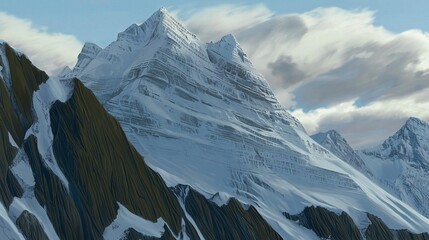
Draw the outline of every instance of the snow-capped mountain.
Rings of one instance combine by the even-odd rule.
[[[372,176],[372,174],[367,167],[363,161],[358,155],[355,151],[347,142],[338,132],[334,130],[330,130],[330,131],[318,133],[311,136],[314,140],[324,147],[339,158],[345,161],[363,173],[368,176]]]
[[[86,44],[75,68],[63,78],[76,77],[92,90],[108,111],[118,119],[129,140],[144,157],[149,166],[159,173],[170,187],[180,184],[188,185],[221,206],[227,203],[229,198],[234,197],[245,204],[252,205],[282,237],[290,239],[310,239],[317,238],[313,232],[284,217],[284,213],[298,214],[306,207],[313,205],[321,206],[337,213],[343,211],[351,217],[364,237],[374,222],[367,217],[367,212],[380,217],[390,229],[408,229],[414,232],[424,232],[429,230],[429,220],[404,203],[381,188],[353,167],[322,147],[307,134],[298,120],[281,107],[263,76],[257,72],[236,40],[232,35],[223,36],[218,42],[205,44],[187,30],[164,9],[160,9],[141,25],[134,24],[118,35],[117,39],[104,49]]]
[[[357,152],[366,165],[374,175],[386,188],[390,192],[397,196],[405,202],[419,210],[424,216],[429,216],[429,124],[416,118],[409,118],[404,125],[392,136],[387,139],[379,146],[369,149],[362,150]]]
[[[254,207],[244,205],[235,199],[230,199],[221,206],[208,200],[189,186],[180,185],[169,189],[160,176],[146,165],[145,161],[129,143],[118,122],[108,114],[93,94],[78,80],[60,80],[56,78],[50,78],[42,71],[33,66],[26,56],[15,51],[5,43],[0,43],[0,239],[115,239],[265,239],[281,239],[280,235],[263,219]]]

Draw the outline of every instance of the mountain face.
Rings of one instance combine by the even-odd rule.
[[[328,151],[307,135],[301,124],[281,107],[263,76],[256,71],[234,37],[229,35],[214,43],[203,43],[193,34],[187,30],[164,9],[161,9],[141,25],[134,24],[118,35],[118,39],[103,49],[91,44],[86,44],[73,71],[64,75],[63,79],[77,77],[93,92],[109,113],[118,120],[128,139],[152,169],[160,174],[168,186],[178,192],[177,186],[186,185],[203,196],[202,201],[210,199],[207,204],[214,204],[224,210],[217,210],[212,216],[217,219],[218,214],[229,214],[225,207],[231,197],[246,205],[255,207],[247,210],[259,214],[282,238],[311,239],[322,237],[310,227],[286,218],[284,214],[298,215],[307,207],[315,205],[336,213],[345,211],[362,235],[368,229],[377,229],[366,213],[379,217],[389,229],[407,229],[413,232],[426,232],[429,228],[429,220],[404,203],[381,188],[366,176]],[[185,207],[187,213],[192,214],[195,207],[203,212],[212,211],[194,204]],[[323,221],[323,212],[311,212],[310,217]],[[201,229],[217,228],[208,221]],[[361,162],[358,157],[350,153],[356,158],[355,165],[359,166]],[[348,228],[355,229],[347,221]]]
[[[147,166],[144,160],[128,142],[118,122],[106,112],[91,91],[86,88],[79,80],[61,80],[49,77],[32,65],[25,55],[15,52],[7,43],[1,43],[0,48],[0,88],[1,92],[0,117],[0,186],[0,239],[7,239],[219,239],[226,235],[236,239],[281,239],[280,235],[265,221],[253,207],[245,207],[239,200],[231,199],[221,206],[207,200],[199,193],[187,186],[168,188],[161,177]]]
[[[311,136],[315,141],[335,155],[339,158],[345,161],[355,168],[363,173],[368,176],[372,176],[372,174],[366,166],[364,162],[357,154],[354,150],[340,134],[334,130],[329,131],[324,133],[318,133]]]
[[[380,188],[364,175],[325,149],[308,136],[297,120],[281,108],[263,77],[258,74],[233,36],[229,34],[216,43],[203,44],[162,9],[141,25],[133,25],[118,35],[118,40],[104,49],[86,43],[74,70],[64,69],[61,78],[51,78],[31,64],[28,58],[5,43],[0,44],[0,239],[327,239],[429,239],[428,231],[429,221],[406,204]],[[425,169],[427,125],[412,118],[405,130],[380,148],[379,156],[398,156],[411,167]],[[346,144],[339,137],[333,143]],[[368,167],[367,159],[360,156]],[[95,95],[85,85],[93,88]]]
[[[405,125],[392,136],[387,139],[379,146],[369,149],[358,151],[358,155],[362,158],[365,164],[381,183],[386,186],[387,190],[418,210],[425,216],[429,216],[429,144],[429,124],[416,118],[411,118],[406,121]]]

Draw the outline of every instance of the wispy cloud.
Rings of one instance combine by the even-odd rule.
[[[50,74],[54,74],[60,70],[65,66],[73,66],[77,59],[77,57],[83,45],[75,36],[59,33],[53,33],[42,27],[34,26],[30,20],[22,19],[10,14],[4,12],[0,12],[0,39],[5,41],[18,50],[26,54],[35,65]]]
[[[429,87],[429,34],[418,30],[411,30],[400,33],[395,33],[374,24],[375,12],[363,9],[352,11],[336,8],[319,8],[300,14],[276,15],[264,6],[223,5],[204,9],[185,20],[187,27],[205,41],[214,41],[228,33],[234,34],[255,65],[264,75],[274,89],[281,103],[300,119],[310,133],[335,128],[345,135],[351,143],[358,147],[379,142],[395,131],[408,117],[413,116],[429,120],[429,115],[424,112],[429,106],[429,100],[425,97]],[[222,21],[215,20],[210,14],[222,17]],[[253,14],[243,14],[242,8]]]

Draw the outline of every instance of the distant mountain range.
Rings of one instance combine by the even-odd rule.
[[[403,126],[392,136],[387,139],[379,146],[364,150],[354,151],[340,135],[333,130],[325,133],[320,133],[312,136],[312,138],[337,156],[350,164],[380,184],[385,189],[419,211],[425,216],[429,217],[429,124],[417,118],[409,118]]]
[[[399,131],[380,146],[369,150],[354,151],[336,131],[309,136],[298,120],[281,107],[265,79],[253,66],[234,36],[226,35],[217,42],[203,43],[176,20],[162,7],[141,25],[134,24],[119,34],[117,39],[104,49],[90,43],[85,44],[73,69],[65,68],[58,77],[50,77],[32,65],[25,55],[14,50],[6,43],[0,43],[0,202],[0,239],[429,239],[428,196],[427,182],[429,137],[427,123],[411,118]]]

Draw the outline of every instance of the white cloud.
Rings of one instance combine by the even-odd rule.
[[[256,24],[269,20],[274,15],[271,11],[263,5],[248,6],[244,5],[232,5],[220,5],[202,9],[188,11],[186,15],[192,14],[191,18],[182,21],[184,24],[196,34],[201,39],[207,42],[217,40],[224,35],[246,29],[246,28],[250,28]],[[175,16],[183,12],[175,12]]]
[[[319,8],[300,14],[292,14],[276,15],[262,5],[251,6],[231,5],[225,5],[206,9],[189,17],[184,24],[204,41],[214,41],[228,33],[233,33],[256,67],[268,80],[280,102],[287,108],[295,109],[292,113],[298,117],[310,132],[324,131],[333,128],[337,129],[355,146],[359,147],[379,142],[396,131],[408,117],[413,116],[429,121],[429,115],[424,113],[429,106],[429,99],[422,92],[428,93],[429,81],[429,34],[418,30],[411,30],[401,33],[395,33],[374,24],[375,12],[363,9],[351,11],[338,8]],[[242,8],[254,14],[246,15]]]
[[[0,12],[0,39],[1,39],[7,42],[13,47],[22,52],[25,53],[36,66],[50,74],[56,73],[65,66],[74,66],[78,55],[83,45],[80,41],[73,36],[60,33],[52,33],[47,31],[46,28],[38,27],[34,26],[30,20],[20,18],[4,12]]]

